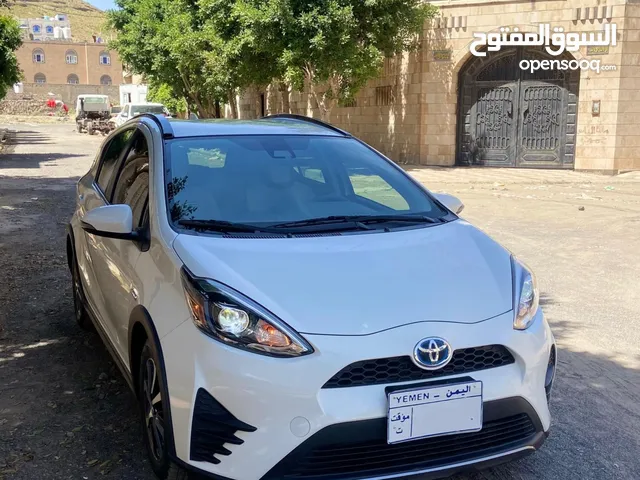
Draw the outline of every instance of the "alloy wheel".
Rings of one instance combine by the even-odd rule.
[[[145,426],[151,452],[154,458],[158,461],[162,461],[165,442],[165,433],[161,393],[157,375],[159,374],[153,359],[149,358],[146,361],[143,373],[143,400],[145,420]]]

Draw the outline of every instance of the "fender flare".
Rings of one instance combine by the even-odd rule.
[[[164,406],[166,410],[165,419],[165,424],[168,452],[170,457],[175,458],[176,456],[170,403],[164,358],[159,337],[157,331],[150,315],[146,308],[141,305],[137,305],[130,314],[128,332],[129,367],[135,396],[138,397],[137,386],[137,377],[138,373],[135,367],[137,361],[134,340],[134,330],[140,326],[144,329],[146,337],[149,341],[152,350],[158,360],[161,374],[159,379],[162,396],[166,401]]]
[[[66,230],[67,238],[69,238],[71,242],[71,246],[73,257],[74,258],[76,258],[76,253],[75,238],[74,234],[73,229],[70,223],[67,223],[65,228]],[[71,262],[72,258],[69,256],[69,252],[67,250],[67,263],[70,270],[71,270],[72,266]],[[65,251],[66,249],[66,244],[65,246]]]

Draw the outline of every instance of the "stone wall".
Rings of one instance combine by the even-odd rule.
[[[29,97],[38,98],[45,102],[48,97],[48,93],[55,93],[55,98],[61,100],[68,105],[69,108],[75,108],[76,98],[81,94],[95,94],[108,95],[113,105],[119,105],[119,86],[91,85],[53,84],[45,84],[25,83],[23,86],[23,94],[17,94],[10,90],[3,102],[11,102]]]
[[[606,6],[595,0],[559,0],[528,2],[517,2],[510,0],[437,0],[432,3],[440,8],[439,18],[425,24],[420,52],[386,61],[384,72],[379,78],[369,83],[358,95],[354,106],[334,108],[330,122],[355,134],[397,162],[430,165],[451,166],[455,165],[458,103],[458,76],[461,69],[472,57],[469,48],[475,32],[497,32],[501,26],[518,27],[521,32],[537,32],[539,24],[547,23],[554,27],[563,27],[565,32],[588,33],[600,31],[605,23],[615,23],[617,27],[617,46],[610,46],[604,54],[588,54],[586,45],[572,55],[577,59],[600,60],[602,65],[615,65],[615,70],[596,72],[584,70],[580,72],[577,112],[570,113],[577,116],[574,169],[610,172],[640,168],[640,91],[640,4],[623,0],[607,0]],[[291,95],[291,112],[320,118],[319,113],[307,92],[295,93]],[[259,92],[252,92],[239,99],[240,118],[254,118],[261,113]],[[274,87],[266,90],[266,113],[275,113],[282,110],[281,95]],[[600,101],[599,115],[592,111],[593,103]]]

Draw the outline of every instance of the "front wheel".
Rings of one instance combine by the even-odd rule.
[[[159,361],[148,339],[141,353],[138,376],[138,383],[137,387],[141,413],[141,419],[144,435],[144,441],[152,469],[158,478],[162,480],[188,480],[189,476],[187,472],[171,461],[168,451],[168,435],[170,435],[167,425],[168,399],[164,398],[162,384],[163,378]]]
[[[92,330],[92,324],[85,306],[84,299],[84,294],[81,282],[77,261],[74,255],[72,266],[72,285],[73,291],[74,313],[76,321],[80,327],[86,330]]]

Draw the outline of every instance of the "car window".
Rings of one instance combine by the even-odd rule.
[[[161,105],[135,105],[131,107],[131,114],[136,115],[142,113],[162,114],[165,113],[165,108]]]
[[[123,161],[113,190],[112,204],[127,204],[132,208],[134,226],[138,227],[142,225],[144,218],[144,214],[147,207],[149,187],[149,151],[146,139],[142,133],[138,131],[132,140],[130,149]]]
[[[257,135],[249,136],[209,137],[175,139],[168,142],[168,181],[166,190],[171,220],[216,220],[264,225],[330,216],[405,214],[414,213],[439,218],[447,214],[414,182],[375,152],[354,139],[341,137],[294,135],[290,136]]]
[[[127,130],[113,137],[103,151],[97,176],[96,182],[106,197],[108,191],[108,187],[112,181],[119,160],[133,133],[133,130]]]

